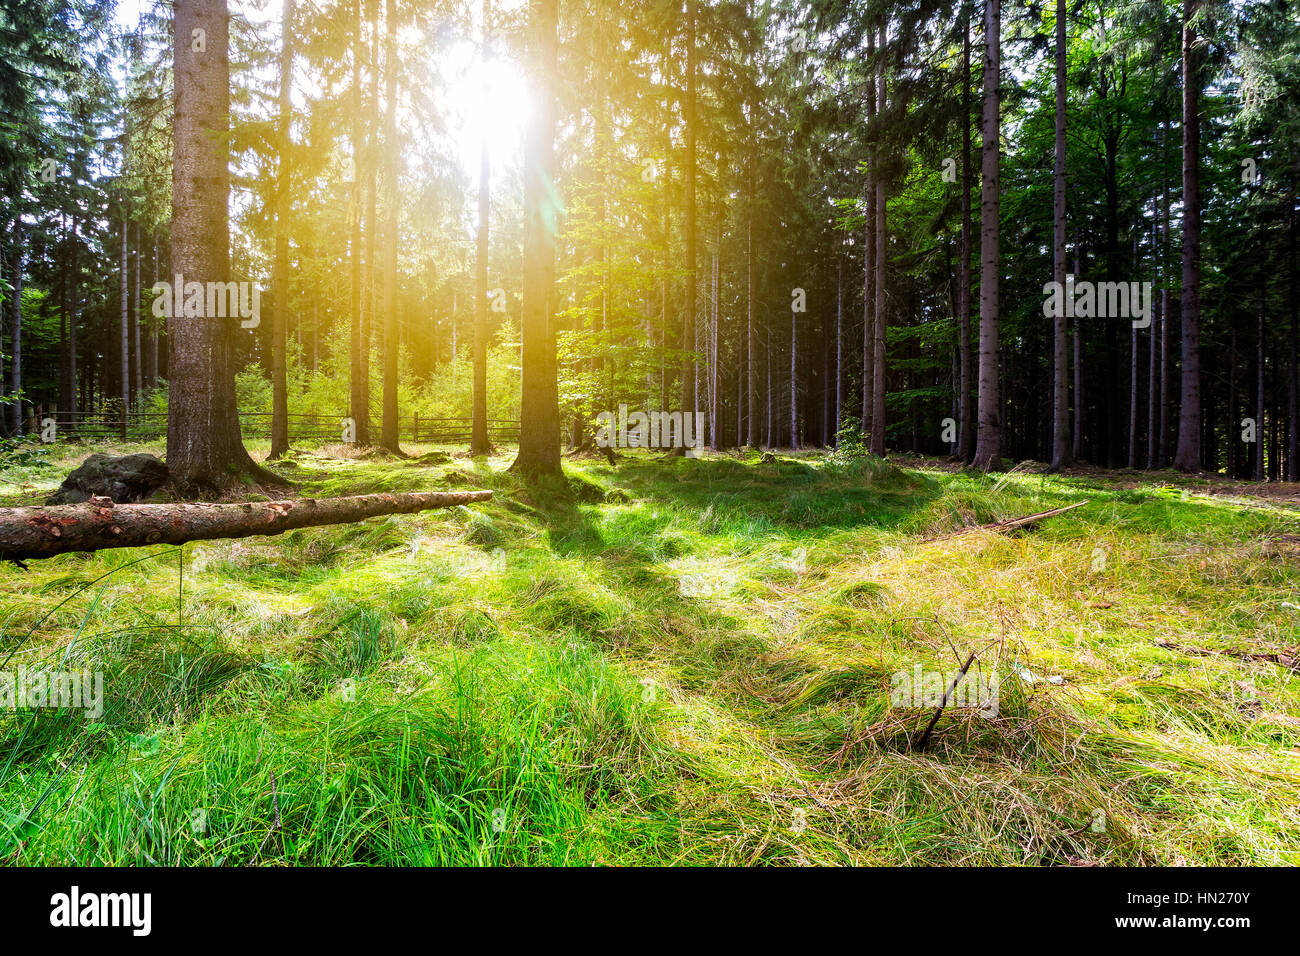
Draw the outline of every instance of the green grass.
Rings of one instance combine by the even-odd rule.
[[[1238,652],[1298,654],[1300,518],[1293,503],[1166,475],[978,476],[862,458],[723,456],[566,462],[569,480],[525,488],[504,471],[510,458],[418,462],[358,457],[327,447],[280,466],[304,496],[481,486],[497,492],[490,504],[228,542],[169,547],[66,556],[0,572],[0,668],[102,671],[106,709],[97,721],[71,710],[0,710],[0,864],[1255,864],[1300,863],[1300,675]],[[924,752],[908,746],[930,711],[890,707],[891,676],[903,670],[956,668],[971,649],[1002,679],[997,716],[950,709]],[[57,447],[3,463],[0,492],[4,504],[38,502],[88,450]],[[1091,504],[1017,534],[953,531],[1085,499]]]

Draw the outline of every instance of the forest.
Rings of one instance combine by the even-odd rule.
[[[1300,262],[1300,11],[1294,0],[191,0],[0,0],[0,802],[0,859],[11,865],[1293,865],[1300,862]]]

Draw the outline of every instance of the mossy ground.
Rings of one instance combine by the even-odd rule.
[[[102,670],[106,712],[93,722],[77,711],[0,711],[0,861],[7,864],[1267,864],[1300,862],[1300,674],[1250,653],[1296,657],[1300,631],[1300,515],[1289,501],[1162,474],[967,475],[932,466],[810,455],[674,458],[632,454],[612,468],[599,459],[565,462],[570,479],[526,488],[505,472],[511,457],[438,462],[354,457],[326,447],[276,466],[307,496],[485,486],[497,492],[490,504],[235,541],[152,548],[65,556],[0,572],[0,669]],[[908,746],[930,711],[890,707],[891,675],[914,668],[953,670],[971,649],[1002,678],[997,716],[949,711],[924,752]],[[90,449],[59,448],[6,459],[0,483],[4,504],[37,503]],[[1017,534],[952,531],[1086,499],[1091,504]]]

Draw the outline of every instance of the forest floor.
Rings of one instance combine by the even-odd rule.
[[[566,461],[570,481],[527,488],[505,471],[511,457],[414,461],[351,457],[325,447],[278,465],[305,496],[486,486],[497,495],[484,505],[228,542],[128,550],[72,555],[0,569],[0,654],[1,670],[102,671],[105,712],[93,721],[77,710],[0,710],[0,864],[1297,864],[1300,851],[1300,510],[1221,480],[1116,473],[971,475],[923,462],[785,454],[764,465],[756,455]],[[895,675],[954,670],[975,650],[981,679],[998,678],[996,708],[948,708],[924,751],[909,745],[933,709],[890,706]],[[12,452],[0,471],[0,502],[38,503],[90,448]],[[960,529],[1087,500],[1087,505],[1015,533]]]

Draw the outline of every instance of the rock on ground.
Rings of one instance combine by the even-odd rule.
[[[91,455],[67,476],[56,493],[45,501],[50,505],[83,503],[93,495],[107,497],[118,503],[142,501],[167,482],[169,475],[166,464],[156,456],[140,453],[117,457],[97,453]]]

